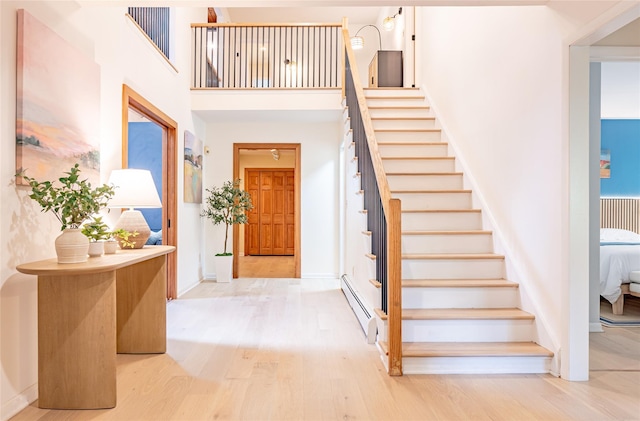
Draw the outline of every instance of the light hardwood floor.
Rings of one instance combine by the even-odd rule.
[[[238,274],[240,278],[293,278],[295,275],[295,260],[294,256],[240,256],[239,261]]]
[[[111,410],[83,411],[55,411],[38,409],[36,401],[15,417],[15,421],[32,420],[383,420],[640,420],[640,329],[611,328],[591,336],[591,372],[589,382],[570,382],[548,375],[411,375],[400,377],[387,377],[375,346],[366,344],[364,336],[341,291],[337,280],[283,279],[237,279],[228,284],[203,283],[168,305],[168,352],[161,355],[118,355],[117,407]]]

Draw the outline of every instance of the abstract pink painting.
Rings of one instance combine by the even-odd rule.
[[[16,172],[25,171],[28,176],[41,180],[56,180],[76,163],[80,164],[82,175],[96,185],[100,180],[100,68],[91,58],[71,45],[45,25],[24,10],[18,10],[17,59]],[[25,183],[19,176],[16,182]]]

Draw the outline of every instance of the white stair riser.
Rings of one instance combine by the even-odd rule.
[[[467,192],[453,193],[454,192],[420,193],[392,193],[392,197],[401,199],[402,210],[425,210],[448,209],[458,210],[467,209],[471,209],[472,205],[471,193]]]
[[[435,120],[431,119],[409,120],[394,119],[392,120],[385,120],[373,119],[372,122],[374,130],[389,129],[413,129],[417,130],[435,128]]]
[[[530,341],[533,337],[533,322],[529,320],[402,320],[402,342],[498,342],[521,341]]]
[[[493,253],[493,246],[492,235],[488,233],[486,234],[441,234],[436,235],[424,234],[407,234],[401,236],[402,254],[428,254],[461,253]]]
[[[402,287],[402,307],[406,309],[427,308],[513,308],[518,306],[519,302],[518,289],[511,287],[499,287],[449,288]]]
[[[423,108],[423,106],[417,106],[421,108],[394,107],[384,108],[369,108],[369,113],[372,118],[407,118],[426,117],[431,116],[430,108]]]
[[[346,134],[351,128],[351,120],[348,118],[344,120],[343,127],[343,132]]]
[[[445,142],[441,144],[415,145],[390,145],[386,144],[377,146],[381,157],[388,158],[393,158],[398,157],[402,158],[409,157],[448,157],[448,146]]]
[[[463,179],[461,174],[439,175],[387,175],[389,186],[391,190],[454,190],[463,188]]]
[[[368,107],[390,107],[413,106],[422,106],[426,105],[424,98],[413,96],[415,97],[395,98],[367,98],[366,102]]]
[[[365,97],[405,97],[409,98],[414,97],[419,97],[424,101],[424,96],[419,89],[394,88],[386,88],[382,89],[378,88],[364,88]]]
[[[415,159],[383,159],[383,165],[385,172],[390,173],[396,172],[417,173],[425,172],[430,173],[450,173],[455,171],[455,161],[452,159],[429,159],[425,160]]]
[[[480,230],[482,226],[481,216],[479,212],[439,212],[425,213],[421,212],[413,213],[403,212],[401,217],[402,231],[426,231],[449,230]]]
[[[507,357],[502,356],[498,357],[403,357],[403,374],[508,374],[549,373],[551,361],[550,357]]]
[[[389,132],[377,131],[375,133],[376,140],[379,142],[398,142],[402,143],[419,142],[439,142],[441,139],[441,133],[438,129],[434,131],[422,132],[415,131],[401,132],[393,131]]]
[[[458,259],[454,260],[440,259],[402,259],[402,275],[403,279],[500,279],[504,277],[504,261],[500,259]]]

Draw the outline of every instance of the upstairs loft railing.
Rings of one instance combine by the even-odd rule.
[[[196,89],[221,88],[340,88],[342,84],[342,24],[239,24],[224,23],[220,24],[192,24],[193,58],[192,87]]]
[[[372,252],[376,257],[376,278],[381,284],[381,310],[387,315],[388,331],[388,369],[390,375],[402,375],[401,288],[401,200],[392,198],[375,137],[373,127],[362,88],[354,54],[349,42],[348,30],[344,29],[343,33],[345,48],[345,92],[352,132],[352,140],[355,144],[355,152],[358,159],[358,169],[361,179],[361,188],[364,192],[364,205],[367,212],[368,229],[371,233]]]
[[[134,20],[163,54],[168,60],[170,56],[170,7],[128,7],[128,15]]]

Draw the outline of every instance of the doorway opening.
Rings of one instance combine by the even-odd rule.
[[[233,225],[233,277],[292,277],[297,278],[301,277],[300,229],[300,181],[301,165],[300,144],[280,143],[240,143],[234,144],[233,179],[241,179],[241,186],[251,194],[254,208],[249,214],[249,223],[243,226]]]
[[[139,149],[140,144],[134,145],[133,135],[140,131],[132,129],[130,134],[130,123],[134,123],[133,118],[138,122],[154,123],[147,129],[151,134],[156,130],[152,127],[158,127],[157,134],[161,144],[157,146],[158,164],[162,168],[144,168],[140,162],[132,163],[131,168],[147,169],[157,174],[160,180],[157,184],[161,185],[159,194],[162,202],[162,209],[159,216],[148,215],[152,218],[158,218],[157,224],[161,231],[161,244],[177,246],[176,166],[176,139],[177,123],[127,85],[123,83],[122,106],[122,168],[130,168],[130,155],[132,160],[136,154],[134,150]],[[177,253],[168,253],[167,258],[167,299],[171,300],[177,298]],[[148,160],[148,164],[153,162]]]

